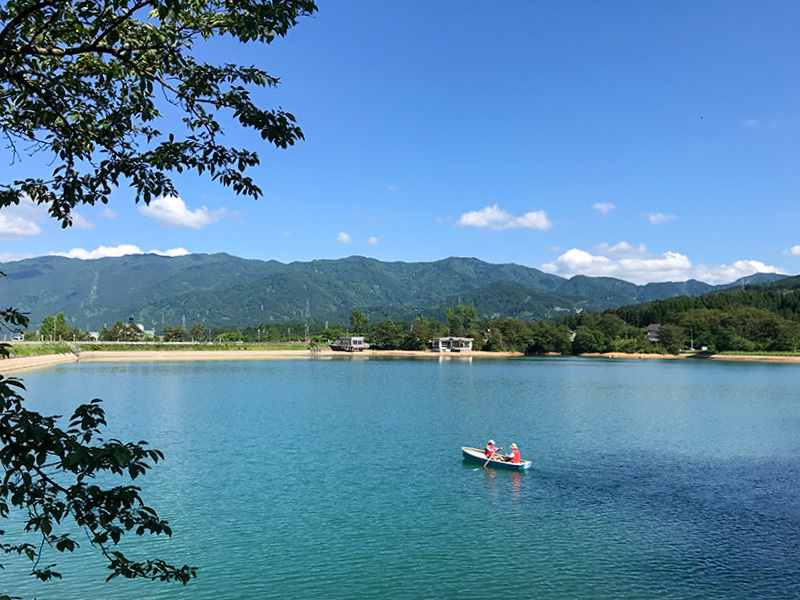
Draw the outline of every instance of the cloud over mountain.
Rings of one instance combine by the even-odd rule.
[[[165,196],[152,201],[148,205],[140,206],[139,211],[142,215],[152,218],[167,227],[183,227],[195,229],[199,229],[217,222],[228,214],[226,209],[210,210],[205,207],[193,210],[189,209],[182,198],[174,196]]]

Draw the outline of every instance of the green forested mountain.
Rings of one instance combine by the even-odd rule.
[[[688,312],[697,315],[697,311],[719,311],[730,313],[739,309],[751,309],[776,314],[788,320],[800,322],[800,276],[784,278],[774,282],[741,289],[737,286],[725,290],[704,294],[696,297],[684,296],[663,299],[656,301],[618,308],[614,312],[630,325],[641,327],[651,323],[672,322],[683,319]]]
[[[446,307],[464,303],[475,307],[481,319],[510,318],[532,320],[587,311],[595,311],[682,294],[701,294],[727,286],[713,286],[696,281],[638,286],[618,279],[577,276],[569,280],[516,264],[494,265],[472,258],[451,258],[429,263],[384,262],[357,256],[336,260],[319,260],[286,264],[275,261],[247,260],[222,253],[213,255],[197,254],[171,258],[154,255],[138,255],[85,261],[50,256],[5,263],[0,268],[7,276],[0,281],[3,306],[13,306],[30,314],[32,328],[36,328],[44,316],[63,312],[70,323],[92,331],[130,317],[150,328],[198,322],[215,327],[304,320],[346,323],[353,309],[360,309],[373,321],[389,318],[397,321],[412,320],[421,314],[442,320]],[[774,281],[782,276],[766,275],[759,280]]]
[[[665,349],[671,352],[678,352],[687,348],[702,349],[711,352],[798,352],[800,348],[800,277],[795,276],[764,284],[737,286],[696,296],[684,295],[607,310],[600,314],[568,315],[560,323],[578,332],[572,345],[573,352],[604,352],[608,351],[637,352],[647,351],[648,347]],[[658,346],[645,341],[643,331],[649,324],[658,324]]]

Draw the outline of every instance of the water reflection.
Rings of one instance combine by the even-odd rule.
[[[454,361],[471,363],[474,357],[470,356],[448,355],[440,355],[438,358],[439,362],[447,362]]]
[[[514,500],[518,502],[521,500],[521,471],[511,471],[512,495]]]
[[[484,476],[487,485],[487,489],[493,497],[498,494],[504,494],[510,491],[514,501],[519,502],[522,498],[522,478],[525,476],[523,471],[497,469],[491,468],[483,468]]]

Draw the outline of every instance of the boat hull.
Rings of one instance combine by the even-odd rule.
[[[466,447],[462,447],[462,453],[465,459],[479,463],[484,464],[488,467],[500,468],[514,470],[525,470],[530,468],[532,464],[531,461],[522,461],[519,463],[513,463],[491,458],[487,463],[487,459],[483,451],[476,448]]]

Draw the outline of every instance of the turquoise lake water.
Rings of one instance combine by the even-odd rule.
[[[495,599],[797,599],[800,595],[800,366],[689,361],[578,359],[355,359],[67,365],[23,375],[30,407],[49,414],[63,414],[94,397],[103,397],[109,423],[107,437],[148,441],[167,457],[142,480],[146,501],[173,525],[174,538],[151,540],[137,546],[175,562],[199,566],[199,577],[188,585],[127,581],[103,583],[106,573],[98,554],[84,547],[73,555],[48,555],[64,572],[64,581],[41,585],[25,575],[25,561],[6,557],[0,591],[45,600],[91,598],[134,599]],[[460,446],[482,446],[490,436],[506,448],[515,441],[534,468],[522,473],[488,469],[462,460]]]

